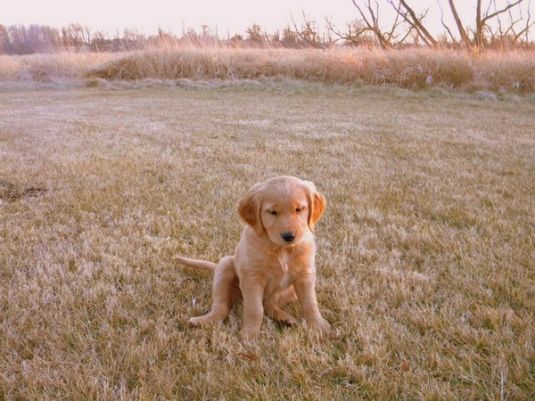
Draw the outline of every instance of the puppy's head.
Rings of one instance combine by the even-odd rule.
[[[280,176],[254,185],[251,189],[239,203],[238,211],[242,219],[254,229],[258,236],[267,235],[273,243],[283,246],[292,246],[302,241],[306,234],[314,230],[315,223],[319,220],[325,210],[326,202],[325,197],[317,191],[313,183],[288,176]]]

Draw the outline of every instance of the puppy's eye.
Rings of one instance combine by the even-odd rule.
[[[277,215],[277,211],[273,210],[267,210],[268,213],[272,215]]]
[[[298,207],[294,210],[298,213],[302,211],[305,210],[305,207]]]

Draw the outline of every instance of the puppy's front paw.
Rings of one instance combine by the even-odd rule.
[[[297,324],[298,322],[296,318],[290,315],[283,319],[280,319],[280,322],[288,326],[293,326]]]
[[[322,334],[326,334],[330,332],[331,327],[330,323],[327,320],[320,316],[320,317],[311,322],[310,323],[311,327],[318,331]]]
[[[280,309],[272,310],[270,314],[269,312],[270,317],[277,321],[278,321],[283,324],[288,326],[292,326],[297,324],[297,319],[293,316],[290,314]]]

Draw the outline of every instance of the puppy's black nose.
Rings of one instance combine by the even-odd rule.
[[[291,232],[285,232],[281,234],[281,235],[284,240],[284,241],[288,242],[292,242],[295,238],[295,234]]]

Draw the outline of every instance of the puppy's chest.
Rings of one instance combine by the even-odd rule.
[[[285,288],[292,284],[294,276],[293,271],[290,271],[291,259],[287,253],[281,253],[278,259],[280,269],[282,274],[279,274],[277,286],[281,288]]]
[[[273,287],[285,288],[293,284],[296,276],[303,267],[298,261],[292,254],[286,252],[282,252],[277,259],[278,265],[275,270],[277,271],[270,278],[271,283]]]

